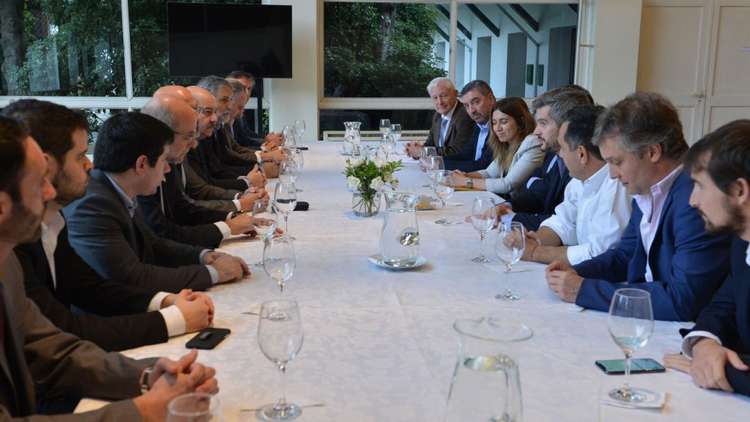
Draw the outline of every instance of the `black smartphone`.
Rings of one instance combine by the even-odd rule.
[[[306,151],[309,150],[309,147],[307,146],[298,146],[295,148],[302,151]]]
[[[665,372],[665,367],[655,360],[651,358],[640,358],[631,360],[631,374],[648,373],[658,373]],[[596,366],[609,375],[615,375],[624,374],[625,368],[625,363],[624,359],[615,359],[611,360],[599,360],[595,361]]]
[[[305,201],[298,201],[295,206],[294,211],[307,211],[309,208],[309,203]]]
[[[186,347],[190,349],[201,349],[208,350],[213,349],[227,336],[231,333],[231,330],[222,328],[214,328],[210,327],[203,330],[186,343]]]

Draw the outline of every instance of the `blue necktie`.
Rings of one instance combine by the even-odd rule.
[[[439,147],[444,147],[446,134],[447,134],[447,131],[450,121],[449,119],[441,118],[441,127],[439,139]]]

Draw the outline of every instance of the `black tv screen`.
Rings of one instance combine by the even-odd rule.
[[[171,76],[192,77],[200,77],[211,74],[225,75],[234,70],[243,70],[253,73],[256,77],[275,78],[292,78],[292,7],[271,5],[230,5],[170,3],[167,6],[169,42],[169,67]]]

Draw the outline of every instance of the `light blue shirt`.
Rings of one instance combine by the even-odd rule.
[[[483,149],[487,139],[489,132],[489,122],[485,122],[484,124],[477,123],[478,128],[479,126],[480,131],[478,136],[475,154],[475,161],[477,161],[481,158]]]

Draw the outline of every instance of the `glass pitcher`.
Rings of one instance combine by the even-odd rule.
[[[517,362],[519,344],[532,337],[532,330],[523,324],[492,317],[484,317],[476,320],[468,319],[458,319],[453,326],[459,337],[459,346],[458,357],[448,396],[445,422],[471,421],[522,422],[522,400],[519,368]]]
[[[355,121],[350,121],[348,122],[344,122],[345,128],[346,128],[344,140],[344,152],[348,154],[355,155],[359,155],[360,143],[361,139],[360,134],[360,130],[361,122]]]
[[[381,232],[380,249],[383,262],[388,265],[395,267],[410,267],[415,265],[419,256],[419,232],[416,214],[416,207],[418,195],[414,193],[393,191],[385,191],[384,195],[386,200],[386,209],[384,215],[384,221]]]

